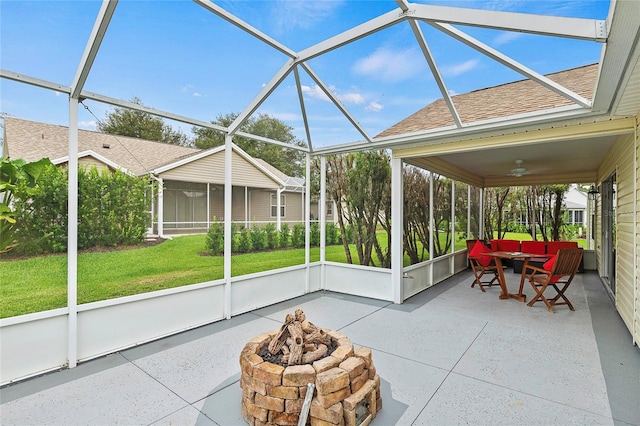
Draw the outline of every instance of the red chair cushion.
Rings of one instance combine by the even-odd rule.
[[[541,255],[545,254],[545,241],[522,241],[521,245],[522,247],[522,252],[527,253]]]
[[[479,240],[477,240],[470,253],[469,252],[469,256],[475,258],[481,265],[486,267],[491,263],[492,257],[490,256],[483,256],[483,254],[491,252],[491,250],[487,247]]]
[[[547,254],[549,254],[553,255],[557,254],[558,250],[564,248],[578,248],[578,244],[577,242],[567,241],[549,241],[546,246]]]
[[[543,269],[550,271],[552,270],[555,264],[557,256],[555,255],[548,260],[548,261],[543,264]],[[560,276],[555,276],[550,279],[550,283],[554,283],[558,281],[562,277]]]

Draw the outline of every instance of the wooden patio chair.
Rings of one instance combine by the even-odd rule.
[[[474,275],[474,280],[471,285],[472,289],[477,283],[482,292],[486,292],[484,286],[489,287],[496,285],[499,285],[499,277],[497,267],[494,259],[490,256],[483,255],[483,253],[487,253],[492,251],[480,240],[467,240],[468,256],[470,266]],[[482,279],[486,274],[487,276],[484,281]]]
[[[558,251],[557,255],[545,263],[542,268],[530,265],[527,266],[526,277],[537,294],[528,302],[527,306],[531,307],[536,301],[542,301],[547,307],[550,313],[554,313],[553,307],[559,305],[567,305],[571,311],[575,310],[565,293],[578,270],[583,254],[582,248],[565,248]],[[544,296],[545,291],[549,288],[553,288],[557,294],[551,300]]]

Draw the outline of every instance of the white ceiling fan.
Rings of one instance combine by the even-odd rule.
[[[515,168],[511,169],[509,176],[520,177],[528,173],[528,169],[522,166],[523,162],[523,160],[515,160],[516,166]]]

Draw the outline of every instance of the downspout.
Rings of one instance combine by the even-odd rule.
[[[163,179],[156,176],[150,173],[151,178],[155,180],[158,184],[158,199],[157,203],[158,207],[158,217],[157,221],[158,237],[160,238],[164,238],[163,223],[163,213],[164,209],[163,198]]]

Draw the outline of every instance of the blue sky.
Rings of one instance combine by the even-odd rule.
[[[242,111],[287,60],[285,56],[190,1],[140,1],[120,0],[85,87],[90,91],[125,100],[138,97],[148,106],[209,122],[220,114]],[[309,66],[334,93],[372,137],[441,96],[408,24],[402,23],[309,61]],[[71,84],[100,5],[98,1],[32,1],[0,0],[0,68],[65,85]],[[397,7],[393,0],[305,1],[272,0],[268,1],[219,1],[215,3],[294,51],[301,50]],[[601,45],[597,43],[458,26],[462,30],[542,74],[599,61]],[[450,93],[457,94],[521,79],[520,75],[426,25],[420,24]],[[69,124],[66,95],[0,79],[0,111],[11,116],[63,125]],[[419,2],[438,5],[598,19],[606,19],[610,2],[602,0],[440,0]],[[301,77],[314,148],[363,139],[329,101],[310,77],[302,71]],[[306,140],[294,79],[292,73],[257,111],[283,119],[300,139]],[[84,101],[99,120],[112,108],[107,105]],[[96,119],[83,108],[80,112],[81,128],[95,129]],[[168,122],[189,134],[191,126]]]

